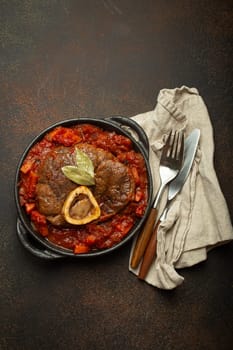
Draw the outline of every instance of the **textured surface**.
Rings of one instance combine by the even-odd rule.
[[[173,292],[159,291],[137,280],[127,269],[130,244],[110,256],[90,261],[67,261],[46,262],[30,255],[20,244],[16,238],[16,213],[13,194],[14,174],[18,160],[25,147],[37,133],[54,122],[77,116],[106,116],[114,114],[130,116],[152,109],[156,102],[156,96],[161,88],[172,88],[183,85],[196,87],[206,102],[211,118],[215,135],[215,165],[220,184],[233,219],[232,155],[233,143],[232,93],[232,39],[233,33],[232,12],[232,1],[194,1],[84,0],[23,0],[1,1],[0,42],[0,79],[1,83],[0,106],[1,198],[0,283],[0,350],[63,349],[161,349],[195,349],[209,350],[232,349],[233,291],[233,243],[210,252],[208,261],[182,272],[185,278],[185,283]]]

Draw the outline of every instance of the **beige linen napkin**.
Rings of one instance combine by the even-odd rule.
[[[156,108],[152,111],[138,115],[132,118],[140,124],[148,136],[150,144],[150,161],[154,185],[154,195],[160,186],[160,179],[158,171],[162,147],[166,136],[172,128],[184,130],[187,137],[194,128],[200,129],[201,133],[199,145],[191,171],[181,191],[173,201],[165,221],[160,224],[157,235],[157,257],[150,269],[146,278],[146,282],[161,289],[173,289],[182,283],[184,278],[178,274],[177,269],[191,266],[207,259],[207,254],[210,249],[233,239],[233,231],[226,203],[220,188],[213,165],[213,156],[214,148],[212,128],[206,105],[196,89],[183,86],[181,88],[161,90],[158,96]],[[165,191],[159,207],[159,215],[161,214],[165,205],[167,192]],[[130,271],[137,274],[139,269],[134,270],[129,266]],[[134,240],[132,250],[136,240]]]

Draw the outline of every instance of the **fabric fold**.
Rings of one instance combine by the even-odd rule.
[[[149,157],[154,184],[153,189],[155,196],[160,185],[159,170],[160,157],[165,138],[171,129],[183,130],[186,138],[194,128],[199,128],[201,132],[199,147],[196,153],[194,162],[189,175],[181,191],[172,202],[165,220],[159,226],[157,234],[157,255],[145,279],[147,283],[162,289],[173,289],[183,283],[184,278],[176,271],[181,268],[192,266],[207,259],[208,251],[219,244],[227,243],[233,239],[233,232],[227,205],[220,188],[213,164],[214,146],[212,125],[204,102],[197,89],[184,86],[180,88],[170,89],[164,89],[159,92],[155,109],[149,112],[140,114],[132,118],[145,130],[149,139],[150,147],[150,153]],[[166,193],[165,193],[158,208],[160,216],[166,203]],[[129,265],[129,270],[137,275],[139,269],[133,270]],[[136,239],[136,237],[132,247],[132,252]]]

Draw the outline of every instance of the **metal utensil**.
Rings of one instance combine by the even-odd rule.
[[[183,159],[184,142],[183,131],[171,131],[164,147],[162,153],[159,170],[161,181],[161,185],[159,189],[158,193],[154,201],[153,206],[150,213],[143,230],[139,236],[134,249],[131,260],[131,267],[135,269],[138,265],[143,255],[152,233],[155,221],[158,213],[157,206],[166,185],[176,177],[182,165]]]
[[[168,194],[168,200],[165,208],[159,220],[156,225],[152,235],[145,251],[138,275],[138,278],[145,279],[149,269],[154,259],[156,254],[157,236],[157,231],[161,221],[165,220],[167,212],[171,202],[180,191],[182,188],[188,176],[192,166],[196,152],[200,136],[200,129],[194,129],[190,135],[186,138],[184,145],[184,162],[183,166],[178,175],[169,185]]]

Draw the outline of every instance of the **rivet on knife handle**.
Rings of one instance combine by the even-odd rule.
[[[145,251],[138,276],[139,279],[145,279],[146,276],[152,263],[156,256],[157,240],[157,233],[158,227],[160,223],[160,220],[159,220],[155,227]]]
[[[143,230],[139,236],[136,243],[131,260],[131,267],[136,269],[144,253],[153,231],[154,226],[158,211],[156,208],[152,208]]]

